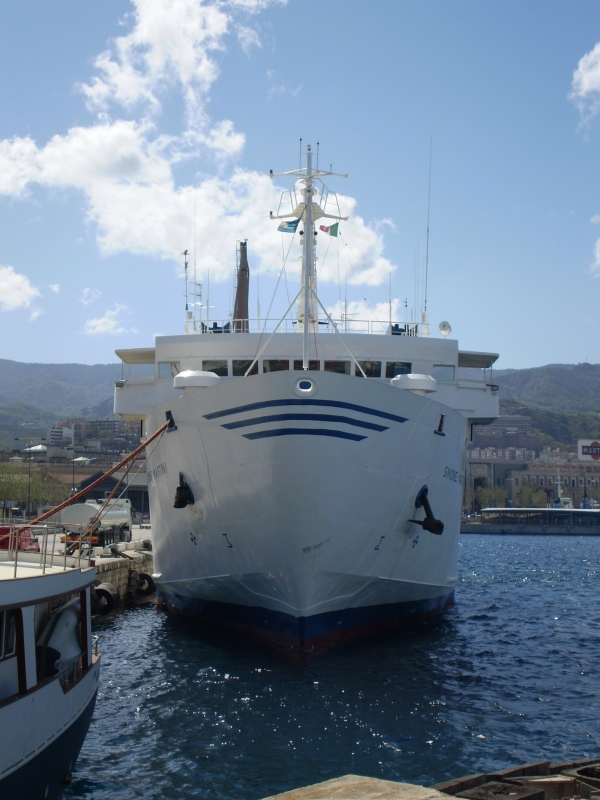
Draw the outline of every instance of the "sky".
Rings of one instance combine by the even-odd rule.
[[[425,269],[429,210],[426,313],[435,337],[442,319],[449,322],[461,349],[500,352],[499,368],[526,368],[551,363],[600,362],[600,345],[594,309],[600,290],[600,4],[581,0],[301,0],[20,0],[2,0],[0,18],[0,358],[31,362],[114,363],[116,348],[153,346],[154,336],[183,333],[185,293],[182,252],[187,249],[202,290],[203,315],[225,321],[231,311],[237,240],[247,239],[251,274],[250,317],[280,317],[299,288],[299,237],[280,233],[268,216],[292,181],[267,175],[297,168],[301,143],[319,148],[320,166],[349,176],[326,181],[349,221],[340,223],[340,238],[318,235],[319,297],[335,316],[346,299],[352,319],[388,319],[391,300],[393,319],[420,319],[425,309]]]

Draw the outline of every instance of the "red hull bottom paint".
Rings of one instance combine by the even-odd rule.
[[[281,625],[276,630],[273,618],[269,619],[264,609],[251,609],[217,603],[181,602],[182,598],[174,596],[160,597],[170,612],[179,617],[193,619],[202,625],[221,632],[232,631],[253,642],[259,640],[281,653],[286,654],[297,660],[319,654],[340,644],[386,632],[415,626],[440,615],[449,607],[454,605],[454,591],[448,595],[426,602],[394,604],[390,606],[376,606],[365,609],[352,609],[330,614],[335,618],[346,615],[348,623],[354,618],[358,622],[361,617],[371,617],[358,624],[347,624],[321,632],[317,632],[320,625],[299,626],[305,634],[315,629],[314,635],[301,638],[281,629]],[[390,616],[392,610],[409,611],[399,616]],[[261,625],[253,621],[262,616]],[[377,619],[377,611],[383,618]],[[286,615],[272,615],[277,617]]]

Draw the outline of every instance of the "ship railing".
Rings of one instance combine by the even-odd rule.
[[[316,325],[312,324],[313,332],[324,333],[335,333],[337,328],[338,333],[380,335],[393,335],[413,337],[428,337],[430,333],[430,324],[391,320],[352,319],[348,318],[332,318],[333,325],[328,319],[319,319]],[[228,319],[221,319],[196,322],[194,328],[187,333],[213,335],[238,335],[242,333],[271,333],[277,328],[279,332],[289,333],[302,332],[302,326],[294,319],[287,318],[282,321],[277,318],[267,319],[253,318],[248,320]]]
[[[18,525],[2,526],[0,530],[0,563],[13,566],[13,576],[17,577],[18,565],[26,566],[31,569],[39,569],[42,575],[48,570],[71,570],[77,568],[85,568],[89,566],[91,551],[89,536],[85,533],[85,526],[54,523],[28,525],[26,522]],[[69,541],[68,534],[70,528],[79,534],[75,540]]]

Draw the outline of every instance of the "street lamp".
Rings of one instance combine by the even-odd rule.
[[[28,481],[27,504],[27,516],[30,517],[31,507],[31,462],[33,458],[30,451],[32,445],[32,441],[34,440],[40,441],[39,437],[28,437],[28,448],[24,449],[27,453],[28,467]],[[15,440],[19,440],[19,437],[15,437]]]

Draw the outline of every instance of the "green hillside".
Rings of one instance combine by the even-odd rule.
[[[532,369],[499,371],[494,373],[494,382],[500,386],[500,398],[515,400],[531,408],[535,407],[561,413],[579,414],[585,412],[600,413],[600,365],[583,363],[575,365],[564,365],[556,364]]]
[[[113,395],[114,383],[121,375],[121,364],[90,365],[70,364],[48,364],[24,363],[0,359],[0,406],[23,404],[65,417],[81,415],[83,409],[89,410]]]
[[[555,412],[529,407],[515,401],[500,400],[501,414],[518,414],[532,417],[532,430],[541,433],[546,446],[575,449],[578,439],[600,439],[600,418],[598,414],[589,412],[572,414]]]

